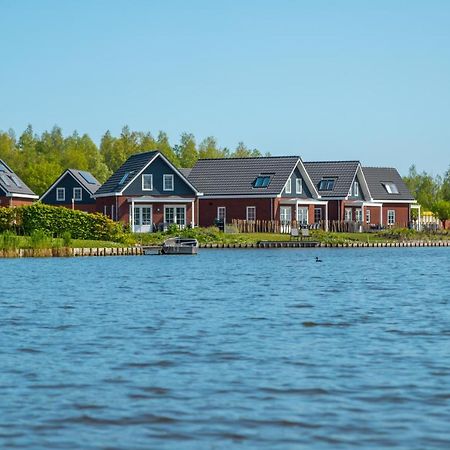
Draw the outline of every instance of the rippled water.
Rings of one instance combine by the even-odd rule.
[[[0,448],[61,449],[223,449],[227,448],[308,449],[361,448],[444,449],[450,448],[450,250],[446,248],[410,248],[404,249],[238,250],[204,250],[196,257],[116,257],[104,258],[1,260],[0,268]],[[323,263],[314,263],[315,255],[321,256]]]

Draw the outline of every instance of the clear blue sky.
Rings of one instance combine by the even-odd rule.
[[[298,154],[305,160],[342,159],[359,159],[367,165],[394,165],[404,174],[412,163],[427,171],[442,173],[450,163],[450,1],[446,0],[264,1],[185,1],[95,1],[0,0],[0,130],[12,128],[19,134],[30,122],[38,133],[58,123],[65,133],[86,132],[97,142],[107,129],[117,135],[126,123],[133,129],[153,132],[166,131],[174,144],[183,131],[193,132],[198,141],[209,135],[215,136],[221,146],[234,148],[239,141],[275,155]]]

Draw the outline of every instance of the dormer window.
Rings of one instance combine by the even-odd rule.
[[[291,194],[291,178],[289,178],[286,184],[285,189],[285,193],[287,194]]]
[[[302,179],[300,178],[296,178],[296,193],[298,194],[302,194],[303,191],[302,186]]]
[[[334,187],[335,181],[335,179],[333,178],[325,178],[327,179],[323,179],[319,182],[318,189],[320,191],[332,191]]]
[[[269,185],[271,181],[271,177],[268,175],[261,175],[257,177],[254,182],[253,185],[254,188],[267,188]]]
[[[356,180],[353,185],[353,194],[355,197],[359,196],[359,184]]]
[[[381,182],[388,194],[399,194],[399,192],[398,188],[395,183],[391,182]]]

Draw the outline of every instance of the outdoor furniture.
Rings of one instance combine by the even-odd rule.
[[[301,231],[301,236],[302,240],[304,239],[308,239],[310,237],[310,233],[308,228],[302,228]]]
[[[291,227],[290,238],[290,240],[294,240],[292,239],[298,240],[299,238],[300,237],[298,228],[294,227]]]

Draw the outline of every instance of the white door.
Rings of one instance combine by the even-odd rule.
[[[151,232],[152,230],[152,206],[134,206],[134,232],[140,233]]]
[[[300,225],[308,225],[308,207],[298,207],[297,212],[297,221],[299,224]]]
[[[165,217],[164,222],[167,224],[177,224],[181,228],[185,228],[186,224],[186,206],[165,206],[164,213]]]

